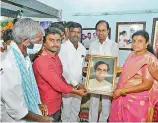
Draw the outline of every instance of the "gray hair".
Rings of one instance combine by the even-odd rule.
[[[19,19],[15,24],[13,28],[13,32],[12,32],[14,40],[17,44],[21,43],[22,41],[26,39],[30,39],[31,40],[36,38],[37,34],[41,33],[44,37],[45,34],[43,28],[41,27],[39,23],[29,18],[25,18],[23,19]]]

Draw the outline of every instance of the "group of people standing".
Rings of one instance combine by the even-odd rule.
[[[112,41],[108,38],[109,28],[109,23],[103,20],[98,21],[95,27],[98,39],[90,44],[89,50],[87,55],[86,49],[81,43],[81,38],[82,26],[76,22],[68,22],[65,27],[56,23],[44,30],[42,29],[39,24],[31,19],[25,18],[17,21],[14,26],[13,30],[7,30],[2,34],[1,49],[1,73],[0,75],[2,80],[1,97],[1,120],[6,122],[23,120],[27,121],[48,122],[57,121],[68,122],[77,122],[81,103],[82,96],[86,96],[87,94],[83,79],[83,72],[87,72],[86,62],[93,56],[91,55],[119,56],[119,49],[118,44]],[[112,105],[111,100],[108,96],[102,96],[102,110],[99,119],[100,122],[108,122],[136,121],[138,122],[143,121],[156,120],[156,116],[153,118],[154,108],[158,105],[158,100],[156,97],[158,93],[158,59],[148,50],[149,40],[149,36],[147,32],[141,30],[133,34],[132,39],[132,47],[134,51],[128,57],[123,67],[123,71],[119,79],[117,87],[113,92]],[[98,109],[100,99],[100,95],[95,94],[91,94],[89,116],[89,122],[98,122]],[[40,50],[36,54],[31,63],[28,52],[31,52],[37,44]]]

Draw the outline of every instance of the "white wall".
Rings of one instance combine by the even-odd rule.
[[[111,38],[114,42],[115,41],[116,29],[116,22],[129,22],[146,21],[146,30],[149,34],[151,38],[152,30],[152,26],[153,18],[154,18],[158,17],[158,13],[154,13],[152,14],[139,14],[123,15],[116,15],[100,16],[90,16],[92,17],[88,16],[64,16],[64,20],[68,21],[72,20],[73,21],[79,22],[83,27],[84,28],[94,28],[96,23],[100,20],[104,20],[108,21],[111,28]],[[130,52],[131,51],[124,50],[120,50],[120,55],[119,55],[120,57],[119,58],[120,66],[122,66],[125,60]]]
[[[146,21],[146,30],[150,35],[151,37],[152,29],[152,24],[153,18],[154,18],[158,17],[158,13],[148,14],[138,14],[122,15],[118,15],[98,16],[71,16],[75,13],[84,13],[103,12],[115,12],[120,11],[145,10],[158,9],[158,0],[37,0],[44,3],[57,9],[62,10],[62,21],[75,21],[81,23],[81,24],[83,27],[84,28],[94,28],[97,21],[102,20],[102,19],[108,21],[110,25],[111,29],[111,38],[114,42],[115,41],[116,29],[116,22],[129,22],[142,21]],[[119,62],[120,60],[120,66],[122,66],[130,51],[121,50],[120,53]]]

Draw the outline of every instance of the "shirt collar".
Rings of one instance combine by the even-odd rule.
[[[44,48],[43,47],[41,55],[44,56],[48,55],[47,56],[47,57],[52,58],[56,58],[58,55],[58,53],[57,53],[54,55],[50,53]]]
[[[62,40],[62,44],[68,41],[69,41],[69,39],[67,40]]]
[[[96,78],[94,79],[98,82],[99,82]],[[104,80],[100,82],[105,82],[105,80]]]
[[[71,46],[72,47],[76,49],[72,43],[68,38],[68,41],[67,41]],[[78,41],[78,48],[77,49],[79,49],[81,45],[80,41],[79,43]]]
[[[101,45],[107,44],[109,43],[109,38],[107,37],[103,43],[103,44],[100,43],[99,40],[98,38],[98,43]]]
[[[17,44],[13,41],[11,41],[10,46],[15,49],[20,53],[22,54]]]

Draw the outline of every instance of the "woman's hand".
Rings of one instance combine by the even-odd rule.
[[[121,89],[115,89],[113,92],[113,99],[116,99],[121,96]]]

